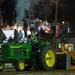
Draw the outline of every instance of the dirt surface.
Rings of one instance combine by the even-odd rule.
[[[73,71],[63,71],[59,70],[61,71],[58,70],[56,71],[49,71],[51,72],[47,71],[28,71],[22,72],[10,71],[6,71],[0,72],[0,75],[75,75],[75,70]]]

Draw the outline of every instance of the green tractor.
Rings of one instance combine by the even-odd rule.
[[[24,42],[22,43],[6,43],[1,45],[0,52],[0,70],[3,70],[5,63],[12,63],[12,64],[15,68],[18,72],[19,71],[30,70],[33,65],[35,67],[33,68],[38,68],[39,70],[40,66],[42,69],[44,66],[44,69],[49,70],[53,69],[55,65],[55,59],[56,61],[55,56],[55,54],[54,49],[50,47],[50,43],[46,41],[45,42],[43,41],[40,42],[40,40],[37,42],[33,41],[29,41],[25,43]]]
[[[6,43],[2,45],[0,51],[0,70],[1,70],[4,68],[4,64],[7,63],[12,63],[12,65],[14,65],[16,70],[19,71],[25,71],[23,70],[28,69],[26,68],[31,66],[31,61],[32,63],[31,58],[32,51],[31,48],[31,44],[29,43]]]
[[[40,67],[45,69],[46,70],[50,70],[54,68],[56,60],[55,56],[55,52],[53,48],[51,47],[52,45],[52,41],[51,43],[52,39],[48,40],[48,41],[43,39],[43,38],[40,37],[36,35],[33,37],[31,35],[31,39],[27,40],[27,42],[15,42],[7,43],[3,43],[0,48],[0,70],[2,71],[5,65],[5,63],[9,64],[10,63],[15,67],[16,71],[21,71],[30,70],[33,65],[35,69],[36,68],[40,69]]]

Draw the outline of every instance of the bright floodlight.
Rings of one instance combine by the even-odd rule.
[[[62,24],[64,24],[64,21],[62,21]]]

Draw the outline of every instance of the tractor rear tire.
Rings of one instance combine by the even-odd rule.
[[[46,48],[42,51],[41,60],[42,64],[45,70],[53,70],[55,68],[56,58],[55,52],[54,49],[50,48]]]

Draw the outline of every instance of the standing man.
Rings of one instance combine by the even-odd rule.
[[[20,41],[23,37],[23,34],[21,30],[20,30],[18,34],[18,38]]]
[[[4,42],[2,41],[6,39],[6,37],[1,28],[0,29],[0,43]]]

